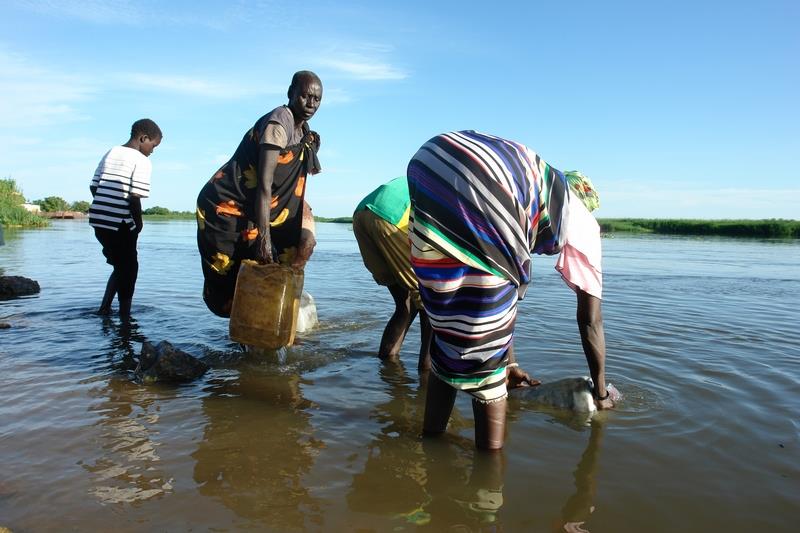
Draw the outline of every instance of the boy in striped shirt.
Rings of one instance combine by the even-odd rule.
[[[108,280],[105,293],[98,314],[110,315],[113,298],[118,295],[120,318],[125,321],[129,320],[132,298],[138,273],[137,240],[142,228],[142,212],[140,199],[149,196],[150,180],[152,167],[148,158],[162,140],[162,132],[156,123],[149,119],[141,119],[132,124],[130,139],[123,146],[115,146],[103,156],[91,181],[90,188],[93,198],[89,213],[89,223],[93,228],[107,262],[113,266],[113,271]]]

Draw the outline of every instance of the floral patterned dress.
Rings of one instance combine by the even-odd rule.
[[[257,236],[256,209],[259,146],[265,142],[265,133],[274,113],[282,108],[277,108],[259,119],[244,136],[232,158],[219,169],[200,191],[197,201],[198,244],[204,278],[203,298],[209,309],[218,316],[229,317],[236,281],[241,260],[255,258]],[[270,202],[270,230],[272,244],[278,254],[298,244],[300,233],[307,176],[318,173],[320,167],[317,155],[320,143],[318,134],[309,130],[307,124],[303,124],[302,139],[298,142],[290,145],[280,151],[273,181]]]

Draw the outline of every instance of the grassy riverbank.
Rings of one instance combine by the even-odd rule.
[[[46,226],[50,223],[44,218],[28,211],[22,205],[26,202],[14,179],[0,179],[0,224],[6,227],[41,227]]]
[[[754,238],[800,238],[800,221],[779,219],[745,220],[709,220],[687,219],[622,219],[597,219],[604,233],[643,233],[685,235],[710,236],[747,237]]]
[[[637,233],[708,236],[722,236],[756,238],[800,238],[800,221],[780,219],[747,220],[743,219],[735,220],[666,219],[615,218],[611,219],[602,219],[597,219],[604,233]],[[333,218],[315,217],[316,222],[351,223],[353,217],[339,217]]]
[[[149,214],[143,211],[143,220],[148,221],[159,221],[182,220],[193,220],[197,217],[194,212],[186,211],[180,212],[171,212],[167,214]]]

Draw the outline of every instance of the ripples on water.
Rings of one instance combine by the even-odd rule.
[[[374,285],[361,263],[351,230],[345,225],[319,224],[319,246],[307,270],[306,287],[316,300],[322,325],[283,354],[245,357],[227,337],[227,322],[208,313],[200,297],[201,279],[192,222],[148,223],[140,243],[140,273],[130,329],[94,315],[109,271],[85,222],[58,222],[46,230],[6,231],[7,246],[0,247],[0,268],[39,280],[41,296],[0,303],[0,320],[13,326],[0,332],[0,458],[0,525],[17,530],[115,530],[423,531],[794,531],[798,510],[800,428],[798,424],[800,246],[794,242],[634,237],[604,239],[605,317],[609,355],[608,377],[625,396],[617,411],[597,415],[591,423],[556,412],[537,411],[511,403],[507,447],[499,454],[477,454],[472,443],[472,416],[468,398],[459,394],[448,434],[440,440],[419,438],[425,391],[415,371],[418,332],[415,326],[406,342],[401,365],[380,365],[373,355],[391,306],[387,291]],[[520,309],[516,341],[518,358],[527,371],[544,380],[587,374],[574,321],[574,296],[552,271],[553,258],[534,259],[534,284]],[[165,340],[208,361],[212,368],[200,381],[180,387],[132,383],[127,369],[145,341]]]

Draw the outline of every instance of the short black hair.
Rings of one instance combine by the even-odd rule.
[[[152,139],[157,139],[163,137],[161,130],[157,124],[151,119],[144,118],[134,122],[131,128],[131,139],[142,135],[146,135]]]
[[[295,73],[292,78],[290,86],[287,92],[290,99],[291,97],[292,90],[299,86],[302,82],[309,81],[316,82],[322,85],[322,83],[318,75],[313,72],[309,70],[302,70]]]

